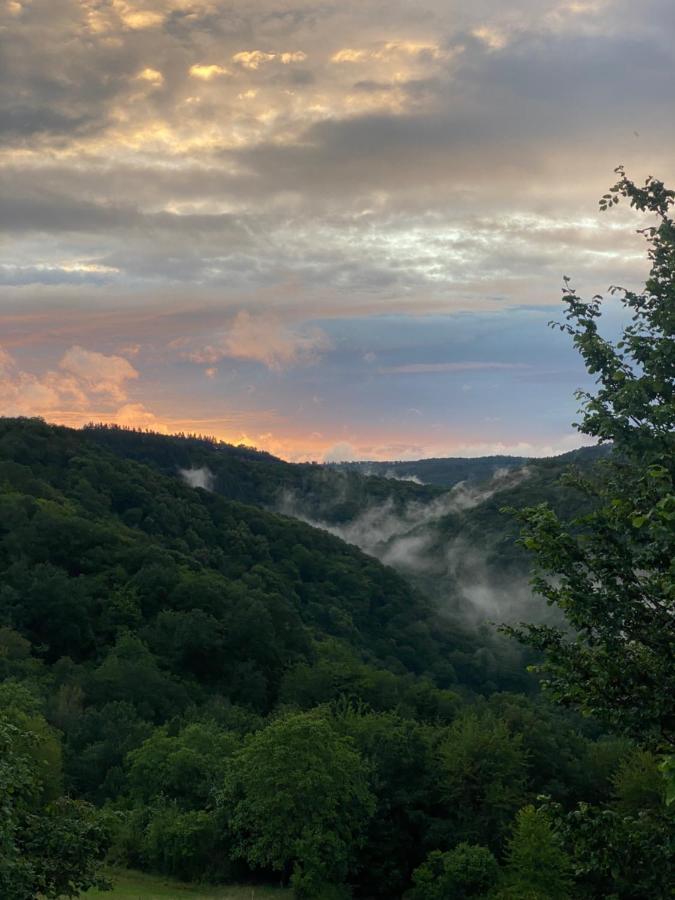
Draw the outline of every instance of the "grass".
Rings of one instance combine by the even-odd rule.
[[[257,885],[237,886],[202,886],[182,883],[160,876],[155,876],[133,871],[112,870],[107,873],[114,885],[112,891],[91,890],[82,896],[89,898],[100,898],[100,900],[290,900],[291,891]]]

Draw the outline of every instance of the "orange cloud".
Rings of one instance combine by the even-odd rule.
[[[82,424],[93,419],[116,421],[119,416],[127,418],[133,413],[139,416],[141,407],[127,404],[126,382],[138,378],[138,373],[124,357],[89,351],[77,345],[70,348],[60,360],[57,369],[49,370],[39,375],[21,369],[11,355],[0,346],[0,415],[16,415],[41,416],[69,424]],[[101,413],[100,404],[107,408]],[[114,409],[119,404],[123,405],[118,409]],[[145,417],[153,415],[145,412]]]
[[[167,433],[171,430],[171,426],[157,416],[140,403],[130,403],[122,406],[111,415],[106,417],[105,420],[118,425]]]
[[[138,372],[124,357],[116,356],[109,356],[93,351],[88,351],[77,345],[70,348],[64,355],[59,364],[59,368],[77,379],[85,389],[95,394],[108,396],[111,401],[121,401],[126,399],[126,381],[138,378]]]
[[[184,353],[184,357],[201,364],[212,364],[225,357],[258,361],[270,369],[278,371],[291,366],[312,363],[330,346],[329,339],[321,329],[315,328],[296,331],[271,314],[252,314],[244,310],[237,314],[228,330],[221,335],[217,341],[199,350]]]

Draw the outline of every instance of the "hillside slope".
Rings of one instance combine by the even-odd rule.
[[[190,437],[149,434],[108,427],[93,427],[87,431],[88,437],[119,455],[141,461],[168,475],[181,476],[226,497],[272,509],[332,533],[396,569],[454,619],[454,627],[463,631],[469,622],[472,628],[486,620],[507,621],[524,618],[547,621],[551,613],[533,597],[529,587],[529,558],[517,544],[518,532],[514,520],[501,511],[504,506],[519,508],[547,501],[568,516],[581,510],[582,498],[559,480],[571,464],[586,470],[609,451],[603,447],[588,447],[546,459],[525,460],[519,457],[452,458],[402,463],[358,463],[338,465],[291,464],[256,450]],[[422,477],[436,479],[437,484],[419,484],[408,479]]]
[[[0,420],[0,570],[2,577],[0,616],[39,646],[51,661],[65,655],[77,661],[101,660],[123,629],[141,633],[164,653],[168,669],[184,666],[199,680],[202,674],[234,693],[230,668],[245,660],[260,694],[257,705],[269,705],[284,666],[294,659],[310,657],[312,639],[336,638],[381,663],[418,671],[440,664],[440,643],[450,638],[428,605],[395,572],[329,534],[292,519],[226,499],[216,493],[192,489],[177,478],[167,477],[142,464],[115,456],[82,433],[32,420]],[[213,650],[203,674],[194,669],[183,651],[175,650],[178,634],[190,629]]]

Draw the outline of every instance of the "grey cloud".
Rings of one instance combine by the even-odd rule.
[[[86,130],[94,124],[96,120],[95,116],[86,114],[75,116],[46,107],[15,106],[0,110],[0,141],[15,138],[23,138],[37,134],[48,133],[73,136]]]
[[[296,85],[309,85],[315,83],[316,77],[313,72],[307,69],[297,68],[292,68],[287,75],[289,83]]]
[[[77,284],[101,285],[106,284],[114,280],[114,274],[101,271],[87,271],[69,270],[56,266],[0,266],[0,286],[14,286],[39,284],[44,285]]]
[[[429,1],[414,10],[405,2],[307,4],[283,0],[172,10],[159,29],[116,31],[114,41],[82,31],[81,4],[64,0],[35,0],[16,24],[1,69],[4,137],[39,150],[97,134],[102,143],[57,163],[46,153],[38,164],[10,158],[2,186],[2,229],[16,239],[11,251],[24,276],[63,272],[50,256],[48,268],[34,266],[35,235],[54,234],[57,245],[44,250],[119,268],[122,278],[217,285],[233,290],[269,285],[292,274],[313,288],[327,284],[339,292],[378,293],[393,304],[437,289],[470,305],[475,300],[536,299],[532,280],[557,281],[568,256],[601,281],[616,262],[602,257],[608,246],[629,251],[629,237],[577,227],[574,218],[595,208],[591,191],[605,189],[613,165],[632,153],[651,168],[664,159],[674,138],[669,95],[675,67],[671,42],[674,14],[667,0],[649,0],[638,9],[624,0],[611,4],[601,16],[566,20],[557,30],[549,22],[557,3],[522,0],[516,4]],[[342,107],[313,125],[284,107],[270,131],[255,132],[257,110],[238,107],[237,92],[249,85],[295,91],[301,107],[306,92],[321,90],[329,106],[350,90],[361,100],[400,91],[404,107],[356,114]],[[382,46],[384,12],[392,32],[427,40],[432,33],[452,58],[393,81],[380,71],[336,69],[329,56],[340,47]],[[122,111],[140,127],[148,123],[198,134],[236,114],[248,136],[239,148],[211,146],[167,155],[158,149],[125,149]],[[256,47],[272,50],[301,49],[309,55],[300,67],[275,65],[205,85],[201,104],[184,105],[195,87],[186,73],[193,62],[227,64],[234,52]],[[492,20],[509,36],[506,47],[491,53],[470,31]],[[161,70],[164,82],[128,105],[140,88],[135,76],[143,65]],[[525,208],[536,218],[569,216],[567,228],[531,227],[512,218]],[[107,158],[107,139],[116,151]]]
[[[3,188],[0,200],[0,229],[17,234],[26,231],[48,232],[106,230],[129,227],[137,224],[140,218],[139,212],[130,206],[114,206],[110,204],[88,202],[69,195],[32,191],[27,187],[17,192],[10,179],[0,179],[0,184]]]
[[[104,233],[121,229],[130,229],[155,233],[163,231],[197,235],[204,233],[232,237],[243,234],[242,218],[228,214],[179,214],[163,210],[158,212],[145,212],[130,203],[76,199],[72,194],[54,193],[50,191],[33,190],[25,184],[17,191],[11,180],[0,177],[0,229],[17,233],[25,231],[52,232],[85,232],[100,231]]]

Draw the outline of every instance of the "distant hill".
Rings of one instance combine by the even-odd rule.
[[[444,487],[451,487],[461,481],[481,482],[493,477],[498,471],[518,468],[527,462],[527,457],[507,456],[489,456],[473,458],[431,458],[412,461],[364,461],[329,464],[338,471],[356,471],[362,474]]]
[[[498,472],[492,479],[482,483],[459,483],[431,508],[432,515],[423,518],[409,529],[393,535],[376,555],[406,575],[411,582],[442,605],[454,610],[472,611],[477,621],[488,619],[499,622],[521,620],[551,621],[552,612],[542,601],[533,597],[529,584],[531,561],[529,555],[518,543],[518,523],[504,508],[520,509],[546,502],[565,518],[572,518],[587,509],[587,499],[561,478],[572,466],[585,472],[608,453],[608,448],[583,448],[554,458],[532,460],[518,469]]]
[[[339,471],[355,471],[361,474],[442,487],[451,487],[462,481],[477,483],[487,481],[499,473],[519,468],[531,461],[530,457],[499,455],[472,458],[456,457],[422,459],[411,461],[360,461],[326,464]],[[565,463],[572,462],[576,459],[591,459],[606,453],[605,447],[592,447],[576,450],[550,458]]]

